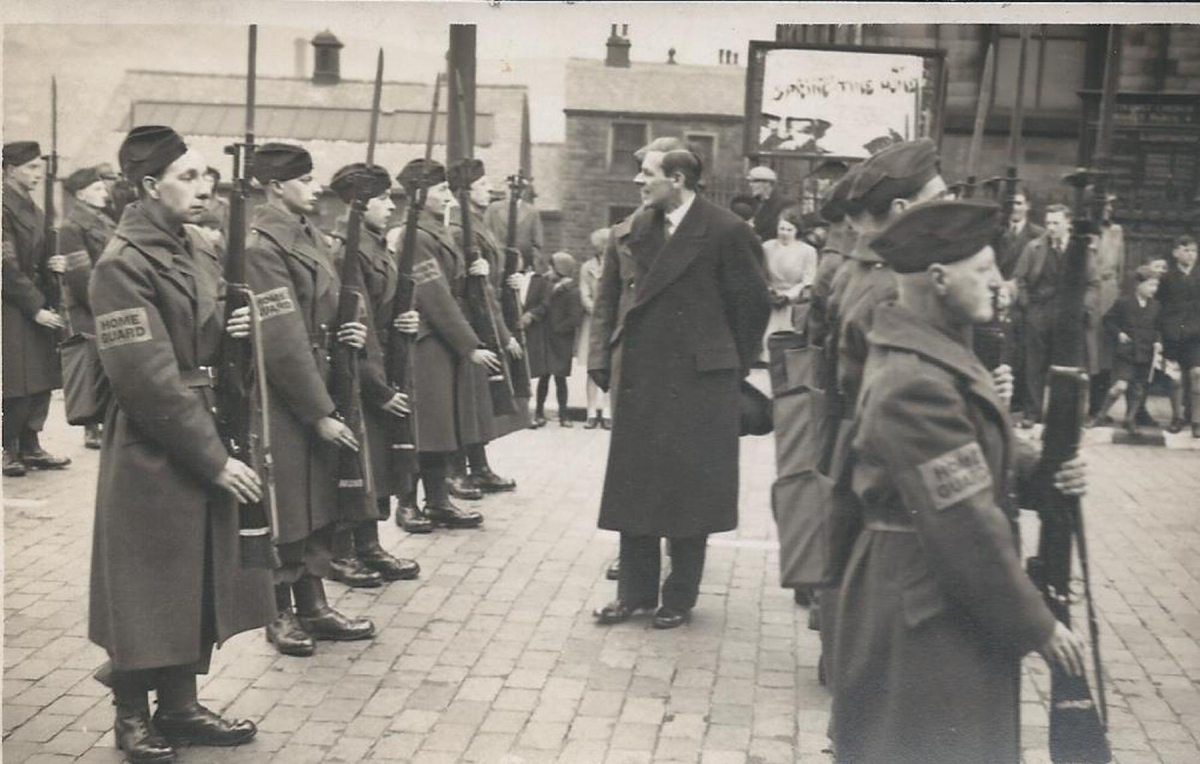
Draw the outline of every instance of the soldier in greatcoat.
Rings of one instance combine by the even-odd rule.
[[[60,249],[67,261],[63,279],[66,290],[66,299],[73,332],[95,336],[94,319],[88,299],[88,284],[92,269],[114,232],[117,224],[107,215],[109,196],[107,186],[95,167],[85,167],[74,172],[63,181],[64,191],[73,195],[75,202],[60,230]],[[85,425],[85,448],[100,449],[100,424]]]
[[[1007,407],[1012,387],[1012,372],[988,373],[970,349],[971,326],[992,319],[992,292],[1002,285],[991,245],[1001,217],[998,204],[969,201],[932,201],[913,209],[875,237],[871,247],[896,273],[898,299],[876,308],[858,413],[851,431],[852,447],[839,480],[856,498],[864,525],[844,566],[837,617],[831,734],[838,762],[1019,762],[1019,689],[1021,656],[1035,649],[1074,675],[1083,671],[1083,641],[1057,620],[1023,569],[1016,532],[1017,508],[1009,496],[1026,486],[1037,459],[1032,447],[1015,444]],[[1053,478],[1058,490],[1079,496],[1086,487],[1081,460],[1066,463]]]
[[[169,127],[147,126],[131,130],[118,154],[126,176],[138,181],[140,199],[127,207],[114,236],[95,266],[90,287],[99,356],[113,396],[106,407],[97,491],[91,567],[89,638],[107,651],[110,661],[96,677],[113,688],[116,706],[115,743],[132,762],[170,762],[175,757],[168,739],[218,746],[244,744],[256,734],[254,723],[224,718],[196,703],[196,674],[208,671],[212,648],[240,632],[264,626],[272,616],[270,573],[241,567],[239,558],[238,501],[255,501],[262,496],[256,473],[228,453],[216,429],[211,371],[223,340],[223,284],[217,256],[185,231],[183,223],[201,210],[196,194],[204,161]],[[248,335],[248,314],[242,313],[227,329],[240,338]],[[146,696],[150,687],[157,690],[158,708],[151,720]]]
[[[366,200],[361,219],[357,259],[366,294],[370,328],[367,361],[360,367],[364,417],[373,477],[377,498],[379,520],[362,520],[354,530],[354,555],[335,559],[331,565],[331,577],[350,586],[378,586],[382,581],[411,580],[419,575],[419,565],[412,560],[398,558],[386,552],[379,543],[378,523],[390,517],[391,496],[406,494],[412,476],[393,474],[389,467],[386,418],[413,416],[411,403],[405,394],[393,390],[387,379],[384,355],[387,339],[393,330],[416,334],[419,317],[413,310],[397,318],[398,326],[392,327],[393,302],[398,284],[397,263],[388,251],[385,237],[388,220],[395,208],[390,193],[391,180],[385,168],[355,163],[341,168],[332,178],[330,186],[346,204],[353,204],[356,197]],[[340,274],[346,239],[344,230],[336,239],[340,242],[334,256]]]
[[[343,615],[328,605],[322,580],[338,547],[343,543],[337,491],[339,449],[359,449],[352,430],[338,418],[330,390],[332,341],[360,349],[366,345],[367,326],[357,321],[343,324],[332,337],[337,321],[340,280],[325,240],[312,219],[320,186],[313,180],[311,155],[298,145],[267,142],[254,153],[253,176],[266,190],[267,202],[255,210],[246,246],[246,277],[260,304],[261,326],[270,396],[270,424],[280,526],[275,540],[283,566],[275,571],[277,617],[267,627],[266,636],[284,655],[312,655],[315,640],[352,640],[372,638],[376,630],[370,619]]]
[[[46,251],[44,236],[44,213],[30,196],[43,180],[41,149],[35,141],[19,141],[3,145],[3,217],[2,323],[3,475],[10,477],[24,476],[27,469],[64,469],[71,460],[48,453],[40,445],[39,436],[48,415],[51,391],[61,387],[61,370],[56,349],[65,320],[52,308],[56,276],[65,270],[65,257]]]

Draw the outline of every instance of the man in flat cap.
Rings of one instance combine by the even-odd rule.
[[[397,326],[392,326],[393,303],[398,283],[397,263],[388,251],[385,238],[388,221],[395,208],[390,192],[391,180],[386,169],[376,165],[368,167],[362,162],[342,167],[332,178],[330,186],[347,205],[362,204],[357,262],[365,290],[370,327],[367,360],[360,368],[363,410],[377,500],[379,519],[362,520],[353,530],[354,554],[332,560],[330,577],[349,586],[376,587],[384,581],[411,580],[418,576],[420,568],[416,561],[394,557],[383,549],[379,541],[378,522],[390,519],[391,496],[402,496],[409,491],[412,475],[393,474],[390,468],[387,417],[413,417],[411,402],[406,394],[394,391],[388,382],[384,355],[387,339],[393,330],[415,335],[420,317],[412,310],[397,318]],[[343,230],[334,235],[338,244],[333,256],[340,274],[343,258],[353,255],[346,252],[347,231]]]
[[[449,463],[463,446],[459,428],[461,402],[469,401],[468,411],[474,411],[473,367],[500,370],[501,358],[485,348],[467,318],[465,300],[467,269],[462,254],[441,221],[452,199],[444,167],[434,160],[414,159],[405,166],[397,178],[411,196],[426,190],[425,202],[418,219],[412,271],[419,324],[417,335],[414,385],[417,401],[417,442],[421,479],[425,496],[424,509],[418,507],[415,483],[400,501],[395,521],[411,533],[428,533],[434,525],[449,528],[477,528],[484,520],[479,512],[460,509],[451,502],[447,479]]]
[[[1001,212],[996,204],[971,201],[934,201],[914,208],[873,237],[872,248],[895,272],[898,298],[875,309],[861,402],[851,433],[852,448],[842,472],[858,503],[864,525],[843,565],[836,635],[831,732],[837,762],[1019,762],[1019,689],[1021,656],[1035,649],[1073,675],[1083,672],[1083,640],[1055,619],[1023,568],[1016,531],[1018,505],[1010,498],[1026,488],[1038,458],[1034,447],[1013,439],[1006,400],[1012,387],[984,368],[970,348],[971,327],[992,319],[992,295],[1002,284],[992,248]],[[1083,462],[1076,458],[1054,476],[1055,489],[1077,497],[1087,488]]]
[[[116,224],[107,214],[109,199],[108,188],[96,167],[85,167],[76,171],[63,180],[64,191],[73,196],[75,201],[60,229],[60,250],[67,259],[64,283],[72,326],[75,332],[95,336],[94,318],[88,299],[88,284],[92,269],[116,229]],[[91,449],[100,449],[100,424],[85,425],[84,445]]]
[[[121,144],[119,158],[126,177],[136,180],[141,199],[127,206],[114,235],[93,269],[88,303],[93,311],[98,353],[112,393],[105,416],[94,522],[88,638],[105,649],[110,660],[95,676],[113,690],[116,709],[115,742],[131,762],[173,761],[172,741],[226,747],[248,742],[257,734],[254,723],[225,718],[198,704],[196,674],[207,673],[213,647],[236,634],[266,625],[273,613],[269,572],[240,565],[238,503],[259,500],[262,490],[255,472],[228,452],[218,432],[211,368],[218,363],[222,342],[242,341],[249,333],[249,311],[238,311],[225,326],[221,267],[214,252],[184,227],[203,207],[197,196],[204,160],[169,126],[138,126]],[[147,693],[155,689],[159,708],[150,718]]]
[[[66,258],[48,251],[44,239],[44,213],[31,196],[44,179],[40,146],[34,141],[19,141],[3,145],[3,272],[2,276],[3,340],[3,475],[10,477],[24,476],[27,469],[64,469],[71,459],[52,455],[42,448],[38,439],[49,412],[51,391],[61,387],[61,372],[57,349],[60,329],[66,324],[61,316],[50,307],[50,297],[58,288],[54,280],[66,269]]]
[[[246,276],[260,303],[261,327],[268,381],[271,386],[269,411],[279,520],[275,541],[283,566],[275,571],[276,619],[267,627],[266,638],[284,655],[311,656],[317,640],[355,640],[373,638],[376,626],[368,619],[343,615],[328,605],[322,581],[339,546],[347,543],[344,527],[362,518],[342,518],[337,497],[339,449],[359,449],[352,430],[338,418],[331,392],[331,343],[339,342],[361,350],[367,343],[367,325],[354,321],[337,327],[340,279],[324,238],[312,218],[321,186],[313,179],[311,155],[300,145],[267,142],[255,151],[253,176],[265,189],[267,202],[256,209],[246,244]]]
[[[641,168],[635,179],[644,204],[628,223],[615,226],[604,259],[590,330],[589,374],[601,389],[612,391],[613,426],[598,526],[621,533],[617,598],[594,613],[600,625],[621,623],[640,611],[657,607],[652,625],[672,629],[687,622],[698,598],[708,534],[732,530],[737,524],[740,386],[757,356],[770,311],[760,243],[739,217],[696,193],[703,169],[699,155],[679,138],[659,138],[635,153]],[[660,589],[661,538],[670,540],[671,572]]]
[[[762,242],[775,238],[780,214],[784,209],[792,204],[777,188],[777,175],[771,168],[759,165],[750,169],[746,178],[752,195],[757,202],[752,220],[752,227]]]
[[[448,231],[466,258],[468,245],[477,249],[479,257],[470,267],[468,276],[486,277],[487,292],[500,347],[509,358],[520,358],[524,350],[501,318],[498,295],[503,277],[503,248],[487,228],[483,216],[491,197],[492,186],[483,162],[473,158],[465,158],[450,164],[446,171],[450,189],[456,196],[465,189],[469,209],[456,208],[451,215]],[[467,370],[475,379],[475,407],[472,413],[469,401],[460,402],[460,438],[464,447],[452,462],[450,482],[453,494],[462,498],[471,498],[497,492],[515,490],[516,481],[495,474],[488,463],[486,447],[489,442],[510,433],[526,429],[530,423],[528,411],[517,411],[516,415],[495,416],[487,376],[482,367],[474,366]],[[471,214],[473,243],[463,242],[462,214]]]

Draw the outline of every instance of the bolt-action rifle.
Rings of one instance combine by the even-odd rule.
[[[519,170],[507,179],[509,191],[507,225],[503,276],[500,299],[502,315],[510,334],[517,339],[523,351],[520,357],[510,359],[509,367],[514,398],[531,398],[532,388],[526,346],[525,332],[521,324],[521,309],[518,291],[510,286],[508,280],[520,270],[521,253],[517,246],[518,205],[521,195],[530,182],[525,176],[523,170]]]
[[[43,229],[44,263],[52,257],[60,254],[59,233],[55,204],[55,187],[58,171],[59,158],[57,151],[57,86],[56,77],[51,78],[51,148],[49,154],[43,157],[44,162]],[[62,338],[70,338],[74,335],[69,312],[66,305],[62,275],[56,272],[47,273],[53,286],[48,293],[48,307],[62,316],[66,323]]]

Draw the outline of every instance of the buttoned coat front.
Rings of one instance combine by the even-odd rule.
[[[2,221],[3,270],[0,286],[2,290],[2,349],[3,398],[22,397],[61,388],[61,370],[57,349],[59,331],[36,324],[33,316],[48,305],[48,299],[55,287],[51,273],[45,266],[43,215],[28,193],[8,182],[4,184]]]
[[[737,526],[739,406],[739,384],[756,358],[769,313],[768,293],[761,267],[761,247],[750,228],[734,214],[698,195],[673,234],[665,243],[662,214],[646,208],[614,227],[605,256],[592,319],[589,369],[611,370],[613,427],[598,526],[637,535],[688,537],[731,530]]]
[[[269,571],[244,569],[239,562],[237,505],[232,495],[212,484],[229,456],[218,435],[213,410],[214,396],[200,367],[216,365],[223,331],[220,269],[215,256],[196,239],[189,244],[152,222],[137,202],[127,206],[117,233],[96,265],[89,291],[100,329],[97,339],[100,359],[114,396],[106,412],[97,488],[89,600],[89,638],[107,650],[116,670],[130,670],[207,662],[203,601],[205,589],[211,592],[217,642],[266,624],[275,614]]]

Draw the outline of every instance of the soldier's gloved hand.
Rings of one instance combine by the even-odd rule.
[[[1086,492],[1087,485],[1086,470],[1086,462],[1081,455],[1062,464],[1054,476],[1053,483],[1056,490],[1068,496],[1083,496]]]
[[[523,278],[523,276],[514,273],[506,279],[506,285],[513,290],[520,290]]]
[[[406,416],[411,412],[411,408],[409,404],[409,399],[406,394],[397,392],[386,402],[382,405],[382,409],[388,413],[397,416]]]
[[[602,392],[609,393],[610,381],[610,371],[605,369],[593,369],[588,371],[588,376]]]
[[[533,321],[533,316],[527,312],[523,313],[520,319],[520,324],[522,328],[527,328]]]
[[[316,433],[321,440],[358,452],[358,443],[350,427],[334,417],[330,416],[318,420],[315,425]]]
[[[487,277],[490,272],[490,267],[488,262],[484,257],[480,257],[474,261],[468,269],[468,274],[472,276],[478,276]]]
[[[244,306],[234,310],[231,314],[226,324],[226,331],[229,336],[236,339],[244,339],[249,337],[251,332],[251,315],[249,306]]]
[[[1083,675],[1085,668],[1085,645],[1083,639],[1059,621],[1051,637],[1038,651],[1049,664],[1057,664],[1069,674],[1074,676]]]
[[[67,260],[65,255],[53,255],[46,260],[46,267],[52,272],[61,274],[66,272],[67,266]]]
[[[229,456],[221,471],[213,481],[217,486],[233,494],[242,503],[253,503],[261,500],[262,496],[261,484],[258,476],[255,471],[241,461]]]
[[[503,368],[499,357],[491,351],[483,348],[479,348],[471,352],[469,359],[473,364],[484,366],[491,372],[499,372]]]
[[[401,333],[414,335],[418,333],[420,317],[419,312],[415,310],[411,310],[403,313],[397,316],[393,323],[393,327]]]
[[[338,330],[337,338],[340,343],[345,344],[356,349],[360,349],[364,347],[366,343],[367,331],[366,325],[359,322],[348,322],[341,325]]]
[[[65,327],[65,320],[53,311],[45,309],[40,309],[35,315],[34,319],[36,323],[44,327],[55,329],[59,329]]]
[[[518,340],[514,337],[510,337],[510,339],[506,349],[510,356],[516,359],[523,358],[524,352]]]
[[[1002,364],[992,370],[992,376],[994,389],[997,395],[1006,406],[1010,403],[1014,392],[1014,377],[1011,366],[1007,364]]]

